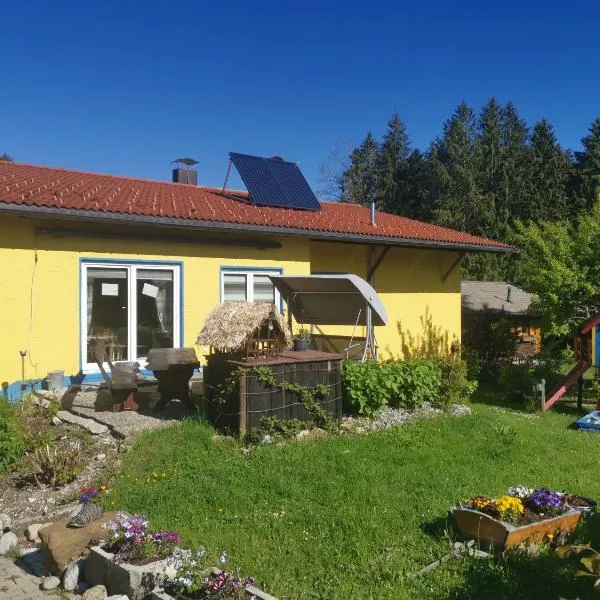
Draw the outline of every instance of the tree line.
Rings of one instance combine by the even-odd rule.
[[[442,133],[423,151],[413,148],[405,125],[398,114],[391,115],[383,138],[379,142],[370,131],[360,145],[351,150],[345,164],[335,174],[327,192],[342,200],[367,205],[373,203],[380,210],[507,242],[515,241],[517,225],[546,222],[574,222],[598,201],[600,186],[600,117],[594,121],[582,141],[582,151],[574,152],[561,146],[551,124],[545,118],[530,127],[520,116],[512,102],[502,104],[492,97],[477,113],[463,101],[443,125]],[[473,253],[465,261],[465,278],[518,281],[516,261],[513,257]]]

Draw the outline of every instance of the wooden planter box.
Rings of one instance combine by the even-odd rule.
[[[264,387],[251,371],[252,367],[267,367],[271,369],[276,382],[284,381],[306,387],[313,388],[319,384],[327,387],[330,393],[318,402],[319,406],[336,418],[341,419],[342,407],[342,396],[341,379],[342,355],[309,350],[297,352],[288,350],[275,357],[243,360],[230,355],[216,354],[207,356],[207,363],[203,374],[208,403],[205,409],[205,416],[218,429],[242,436],[249,430],[260,425],[264,417],[275,417],[282,419],[312,420],[311,416],[294,393],[279,388]],[[229,398],[225,406],[218,406],[214,401],[215,392],[238,366],[250,370],[240,378],[239,393],[234,397]]]
[[[581,511],[570,509],[561,515],[533,523],[521,526],[515,526],[511,524],[494,518],[484,513],[471,509],[456,507],[449,512],[455,531],[461,536],[476,540],[483,547],[492,546],[497,549],[505,550],[511,547],[515,547],[526,541],[534,543],[540,542],[549,535],[556,537],[562,534],[567,535],[575,529],[581,517]]]
[[[106,552],[99,546],[92,547],[84,565],[84,577],[87,582],[93,585],[105,585],[109,595],[117,595],[122,594],[126,595],[132,600],[143,600],[150,594],[154,588],[160,586],[166,577],[165,571],[167,560],[162,560],[142,565],[135,565],[114,562],[114,554]]]

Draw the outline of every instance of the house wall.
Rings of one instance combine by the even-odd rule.
[[[183,345],[192,346],[207,314],[220,300],[220,267],[273,267],[283,269],[283,274],[308,274],[310,267],[309,245],[306,241],[289,238],[280,240],[283,248],[265,250],[223,245],[161,242],[81,237],[56,238],[45,235],[35,235],[36,222],[32,219],[0,217],[0,264],[2,268],[2,285],[0,289],[0,382],[19,383],[21,378],[21,349],[29,350],[25,362],[25,379],[44,378],[50,370],[63,369],[68,377],[78,374],[81,368],[80,341],[80,258],[157,261],[180,261],[182,265],[183,317]],[[207,349],[198,348],[198,355],[202,356]]]
[[[21,358],[18,350],[27,350],[25,361],[25,379],[43,379],[50,370],[62,369],[67,376],[77,376],[81,370],[80,341],[80,259],[147,261],[177,261],[182,263],[183,323],[182,345],[189,346],[193,344],[207,314],[220,300],[220,267],[280,268],[284,274],[341,273],[352,272],[366,278],[367,247],[353,244],[327,243],[287,237],[276,238],[283,246],[279,249],[262,250],[237,246],[81,237],[58,238],[34,233],[36,226],[65,225],[61,223],[37,222],[34,218],[0,217],[0,264],[2,268],[2,285],[0,289],[0,381],[10,384],[10,394],[18,393],[21,376]],[[458,256],[455,252],[392,248],[375,275],[375,288],[380,294],[389,316],[389,325],[375,329],[382,357],[399,355],[400,347],[397,326],[398,321],[415,336],[421,332],[420,318],[428,306],[434,322],[453,338],[460,339],[460,268],[454,269],[446,280],[441,279]],[[351,334],[352,327],[326,328],[327,333]],[[199,348],[198,355],[202,356],[207,349]],[[364,335],[363,327],[356,334]]]
[[[395,247],[390,249],[375,273],[374,286],[385,306],[388,317],[388,325],[376,327],[376,338],[381,358],[388,358],[401,355],[400,338],[398,331],[398,323],[415,338],[421,335],[423,330],[421,320],[428,310],[432,321],[451,340],[461,341],[461,312],[460,267],[456,267],[444,278],[458,258],[458,253],[453,251],[400,248]],[[312,242],[311,247],[311,273],[339,273],[352,272],[366,279],[368,252],[367,246],[322,242]],[[351,335],[352,327],[324,327],[324,332],[336,335]],[[365,335],[364,326],[356,330],[356,335]],[[382,249],[377,247],[375,257],[379,256]]]

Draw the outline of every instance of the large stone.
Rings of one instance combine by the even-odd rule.
[[[54,576],[47,576],[49,577],[44,577],[42,581],[42,586],[41,586],[43,590],[52,590],[56,588],[60,585],[60,580],[58,577]]]
[[[82,528],[73,529],[66,527],[70,517],[64,518],[51,525],[43,528],[39,533],[42,543],[45,564],[50,571],[62,573],[67,566],[87,553],[91,541],[108,539],[110,531],[104,528],[104,524],[116,517],[116,512],[110,512],[105,514],[99,519]]]
[[[93,420],[84,418],[73,414],[68,411],[62,410],[57,412],[56,416],[63,421],[81,426],[94,435],[100,435],[108,432],[108,427]]]
[[[83,561],[79,560],[74,562],[69,565],[65,571],[63,578],[63,589],[66,591],[74,591],[76,588],[83,571]]]
[[[109,596],[106,600],[129,600],[128,596],[123,594],[119,594],[117,595],[113,595]]]
[[[4,555],[12,548],[18,546],[18,539],[16,535],[12,532],[8,532],[0,536],[0,556]]]
[[[28,526],[25,531],[25,536],[28,541],[34,541],[38,539],[40,530],[48,525],[48,524],[35,523]]]
[[[107,592],[105,586],[101,585],[97,585],[90,588],[85,591],[82,596],[82,600],[107,600]]]

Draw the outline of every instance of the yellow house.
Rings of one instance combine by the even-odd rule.
[[[353,204],[322,202],[317,212],[255,205],[248,193],[186,184],[96,174],[0,161],[0,263],[3,271],[0,292],[0,382],[10,399],[20,396],[23,381],[38,386],[51,370],[64,370],[69,383],[98,379],[99,375],[89,351],[91,340],[107,338],[113,360],[137,360],[143,365],[149,348],[192,346],[208,312],[219,303],[230,299],[280,302],[268,274],[354,273],[372,282],[385,306],[390,323],[375,330],[380,355],[401,353],[397,322],[416,335],[421,331],[420,318],[428,308],[434,322],[453,338],[460,339],[461,325],[460,261],[466,252],[510,252],[509,245],[384,213],[370,214],[369,209]],[[330,328],[327,332],[347,336],[348,330]],[[200,358],[206,349],[198,348]]]

